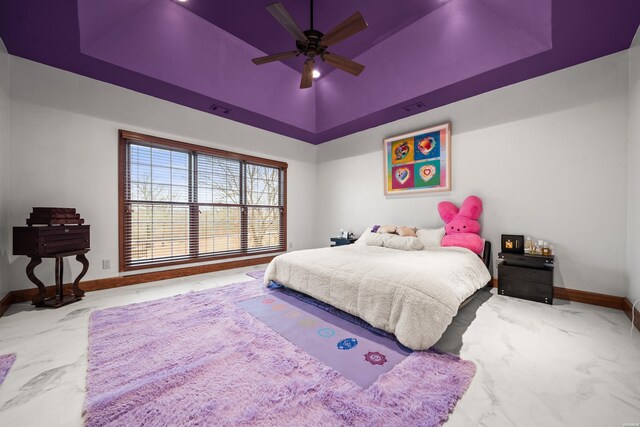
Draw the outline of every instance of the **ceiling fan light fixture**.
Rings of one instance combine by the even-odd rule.
[[[266,7],[267,11],[294,37],[296,44],[296,50],[251,59],[254,64],[259,65],[291,58],[302,55],[306,57],[301,75],[300,89],[307,89],[313,86],[313,79],[317,79],[322,75],[314,66],[315,62],[314,58],[319,58],[323,61],[335,67],[351,74],[357,76],[364,70],[364,66],[342,56],[328,52],[327,48],[340,42],[367,28],[367,23],[358,11],[330,30],[325,34],[315,29],[313,23],[313,0],[310,0],[310,29],[303,32],[281,2],[271,4]]]

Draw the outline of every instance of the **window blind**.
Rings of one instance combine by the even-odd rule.
[[[194,262],[212,259],[258,254],[286,250],[286,163],[228,152],[129,132],[120,131],[120,203],[121,207],[120,232],[121,271],[179,263]]]

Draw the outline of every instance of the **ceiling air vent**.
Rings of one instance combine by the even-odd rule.
[[[232,110],[229,108],[222,106],[214,104],[212,104],[209,108],[210,111],[218,113],[229,114]]]
[[[418,102],[408,105],[402,107],[403,110],[407,112],[417,112],[417,111],[425,109],[425,104],[422,102]]]

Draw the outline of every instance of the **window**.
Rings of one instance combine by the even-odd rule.
[[[286,163],[218,150],[120,130],[119,161],[120,187],[120,271],[175,264],[282,251],[286,250]]]

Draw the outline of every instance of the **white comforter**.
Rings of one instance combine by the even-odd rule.
[[[363,245],[349,245],[337,247],[306,250],[291,252],[276,257],[268,266],[265,276],[265,284],[274,281],[292,289],[302,292],[361,318],[376,327],[394,334],[403,345],[415,350],[426,350],[437,342],[457,312],[461,303],[489,281],[491,277],[481,259],[475,253],[463,248],[436,248],[420,251],[407,251]]]

